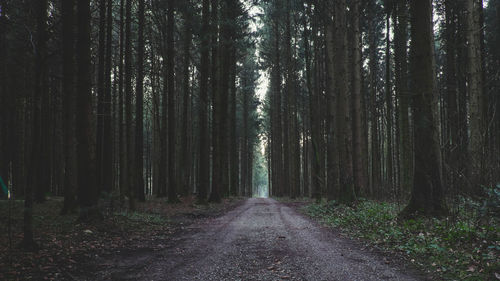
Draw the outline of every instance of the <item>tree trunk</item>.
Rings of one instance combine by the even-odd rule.
[[[483,159],[483,148],[484,144],[483,135],[484,122],[483,109],[483,83],[481,53],[481,35],[482,31],[480,23],[480,14],[478,8],[483,2],[479,0],[466,0],[466,17],[467,23],[466,28],[467,50],[467,90],[469,98],[469,129],[470,133],[468,150],[469,154],[469,162],[468,173],[470,182],[472,185],[470,188],[470,194],[478,195],[483,193],[481,185],[483,181],[482,163]]]
[[[105,103],[104,99],[105,95],[105,55],[106,51],[105,47],[106,33],[106,0],[99,0],[99,23],[98,46],[98,70],[97,93],[98,97],[97,108],[97,120],[96,159],[96,170],[97,174],[96,176],[98,188],[101,191],[105,190],[103,182],[104,173],[103,169],[104,165],[104,114],[104,107]]]
[[[357,195],[366,194],[366,168],[363,163],[363,159],[367,156],[364,154],[366,143],[363,135],[362,108],[361,82],[362,62],[362,55],[361,50],[362,46],[361,39],[361,34],[359,25],[360,17],[360,4],[359,0],[355,0],[352,4],[352,17],[353,39],[352,45],[353,55],[352,59],[353,63],[352,91],[353,101],[353,168],[355,187],[355,191]]]
[[[174,0],[168,0],[167,21],[167,32],[166,36],[167,44],[167,57],[166,61],[167,69],[168,103],[168,178],[168,202],[173,203],[179,202],[177,196],[175,162],[176,164],[176,127],[175,104],[175,69],[174,58],[175,54],[174,43]]]
[[[191,11],[185,8],[184,18],[185,16],[184,29],[184,41],[183,48],[184,46],[183,77],[183,107],[182,116],[183,114],[182,123],[182,143],[181,174],[182,186],[181,191],[182,195],[188,195],[190,190],[189,186],[191,175],[190,177],[191,155],[190,151],[188,125],[190,96],[190,53],[192,37],[192,29],[191,24],[192,20],[191,15]],[[187,6],[190,6],[190,1],[185,1]]]
[[[127,162],[126,167],[126,178],[128,182],[126,191],[129,198],[129,206],[131,210],[135,210],[135,184],[134,155],[132,139],[133,138],[132,109],[132,55],[131,23],[132,19],[131,11],[132,9],[132,0],[126,0],[125,15],[125,40],[124,44],[125,52],[125,78],[124,82],[125,94],[125,141]]]
[[[75,113],[76,109],[75,98],[75,62],[74,58],[75,48],[75,23],[74,16],[75,2],[71,0],[61,2],[62,32],[63,81],[64,103],[64,124],[65,140],[64,153],[65,157],[64,202],[62,214],[74,213],[76,210],[76,196],[75,196],[77,184],[76,148],[75,133]]]
[[[33,65],[33,72],[35,77],[32,101],[32,123],[31,131],[33,140],[42,139],[42,122],[41,113],[42,85],[44,66],[43,59],[46,41],[46,36],[47,0],[41,0],[32,5],[36,15],[36,44],[34,50],[35,61]],[[41,146],[41,141],[32,141],[31,155],[29,172],[28,183],[25,192],[23,231],[24,235],[20,246],[27,251],[36,251],[39,247],[33,239],[33,193],[40,184],[41,166],[45,164],[42,163]]]
[[[92,104],[91,81],[91,61],[90,20],[90,0],[79,0],[78,5],[77,21],[78,25],[77,50],[77,95],[76,100],[77,104],[76,125],[77,131],[76,135],[77,141],[78,175],[78,196],[80,207],[80,220],[85,221],[93,220],[102,218],[97,206],[98,196],[98,189],[96,184],[95,163],[95,155],[92,149],[93,128],[92,127]]]
[[[336,190],[338,201],[344,203],[350,203],[355,200],[352,163],[352,149],[351,151],[352,135],[350,117],[350,105],[348,97],[347,76],[347,36],[346,5],[345,0],[342,0],[335,3],[334,38],[333,59],[334,65],[333,69],[334,83],[334,91],[337,95],[336,108],[336,146],[338,150],[337,154],[339,163],[339,185]]]
[[[138,50],[137,63],[136,96],[136,122],[135,145],[135,169],[136,173],[135,180],[135,196],[139,201],[143,202],[145,201],[144,178],[144,136],[143,132],[144,126],[143,116],[144,88],[144,33],[145,17],[144,13],[145,5],[144,0],[139,0],[138,19],[139,17],[138,33],[137,52]]]
[[[272,100],[271,110],[272,108],[271,127],[272,153],[273,165],[272,169],[273,179],[272,185],[276,196],[284,196],[284,187],[283,176],[284,178],[283,169],[284,164],[283,159],[283,146],[282,141],[283,137],[282,128],[282,119],[281,110],[282,106],[281,95],[281,77],[280,54],[280,36],[278,22],[274,19],[273,24],[274,44],[273,49],[273,57],[275,60],[272,70],[271,76]],[[247,155],[242,154],[244,158]],[[249,170],[247,166],[245,170]]]
[[[231,60],[232,62],[231,69],[230,88],[231,98],[230,121],[230,128],[231,132],[230,139],[230,145],[231,149],[230,156],[230,177],[231,181],[230,188],[230,196],[236,196],[239,188],[239,167],[238,150],[237,127],[237,97],[236,80],[237,76],[236,69],[236,50],[237,49],[233,48],[231,56],[232,56]]]
[[[411,184],[411,174],[412,152],[409,121],[409,97],[410,95],[408,87],[408,69],[407,60],[408,60],[407,45],[408,23],[407,0],[399,0],[396,4],[396,16],[395,20],[396,24],[395,31],[395,68],[396,92],[399,102],[399,119],[400,153],[400,171],[401,187],[405,190],[410,190]]]
[[[109,0],[107,1],[106,44],[105,64],[104,81],[104,90],[103,121],[103,143],[102,164],[101,168],[102,172],[101,177],[103,190],[109,193],[113,190],[113,178],[114,174],[113,165],[113,139],[111,122],[112,124],[112,87],[111,83],[112,59],[112,42],[113,38],[112,34],[113,16],[112,11],[113,1]]]
[[[370,135],[371,139],[370,141],[371,145],[371,171],[370,194],[373,195],[381,193],[380,187],[381,179],[380,157],[379,132],[377,101],[377,92],[378,94],[377,79],[378,66],[377,55],[377,40],[374,27],[371,27],[369,31],[370,44],[369,53],[370,83],[370,106],[371,116],[370,125],[371,131]]]
[[[386,122],[387,126],[386,127],[387,149],[386,150],[386,187],[388,192],[393,192],[393,163],[392,144],[393,146],[392,137],[392,125],[393,121],[392,114],[392,97],[391,74],[391,63],[390,59],[391,55],[390,50],[390,19],[392,11],[392,7],[390,7],[390,4],[385,4],[388,5],[385,9],[386,9],[386,26],[387,30],[386,41],[386,81],[385,88]]]
[[[335,71],[334,66],[335,57],[334,59],[335,45],[334,37],[335,29],[335,23],[331,20],[331,16],[329,16],[325,29],[326,36],[327,56],[328,83],[327,92],[327,146],[327,200],[329,201],[338,199],[338,193],[336,192],[339,188],[339,169],[338,146],[337,133],[335,112],[336,112],[338,100],[335,95],[335,80],[338,78],[334,76]]]
[[[209,24],[210,14],[209,0],[203,0],[202,17],[201,59],[200,80],[200,94],[199,117],[199,135],[200,139],[199,144],[199,171],[198,180],[199,184],[198,189],[198,202],[203,203],[205,202],[210,185],[210,159],[209,155],[210,145],[208,127],[208,107],[209,103],[208,92],[209,62],[209,44],[210,40],[209,33],[210,28]]]
[[[409,204],[400,214],[404,217],[409,217],[417,215],[439,216],[446,213],[446,209],[440,171],[441,167],[440,163],[441,159],[436,114],[433,110],[433,105],[435,92],[433,51],[432,0],[424,1],[411,1],[411,56],[410,66],[413,79],[413,99],[414,135],[415,162],[414,167],[413,187]]]
[[[219,61],[218,41],[219,25],[219,17],[218,13],[219,7],[219,0],[214,0],[212,3],[211,19],[212,45],[212,55],[211,53],[212,61],[211,77],[212,89],[212,146],[213,144],[212,153],[212,189],[209,198],[209,202],[221,202],[220,193],[222,177],[221,154],[221,147],[219,135],[220,133],[220,120],[219,115],[220,108],[219,77],[219,73],[221,64]]]
[[[119,138],[119,149],[120,153],[119,162],[119,169],[120,179],[119,183],[120,189],[120,196],[122,201],[127,193],[129,183],[127,179],[128,170],[127,169],[127,147],[125,127],[124,118],[124,95],[125,97],[124,88],[125,82],[124,76],[125,72],[124,61],[125,37],[125,0],[120,0],[120,39],[119,62],[119,95],[118,116]]]

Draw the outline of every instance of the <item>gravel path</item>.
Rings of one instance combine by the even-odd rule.
[[[141,280],[352,280],[422,280],[414,274],[407,273],[378,255],[363,250],[355,243],[340,237],[336,234],[299,214],[293,209],[272,199],[261,199],[251,198],[237,208],[220,217],[200,221],[190,226],[190,230],[176,238],[164,251],[152,253],[131,254],[128,260],[121,259],[121,269],[102,279]]]

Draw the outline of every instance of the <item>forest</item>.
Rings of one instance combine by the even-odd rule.
[[[385,272],[395,280],[500,280],[500,0],[11,0],[0,0],[0,275],[1,280],[284,280],[386,280]],[[307,249],[291,247],[309,240],[312,258],[324,267],[312,270],[302,258]],[[382,251],[376,255],[349,244],[352,239]],[[329,255],[347,250],[349,257],[335,258]],[[188,241],[180,244],[184,253],[175,252],[177,240]],[[404,261],[389,261],[394,252]],[[188,236],[190,230],[205,238]],[[364,260],[364,268],[352,261]],[[223,242],[208,242],[224,236]],[[198,269],[192,273],[186,263]]]

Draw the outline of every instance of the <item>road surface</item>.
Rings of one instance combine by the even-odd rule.
[[[127,254],[108,262],[110,267],[107,273],[97,278],[103,280],[251,280],[423,280],[412,271],[405,273],[405,268],[377,254],[364,250],[358,245],[321,226],[300,214],[294,209],[272,199],[253,198],[246,200],[243,204],[222,216],[198,221],[189,227],[189,230],[173,239],[165,249],[159,252],[144,251]]]

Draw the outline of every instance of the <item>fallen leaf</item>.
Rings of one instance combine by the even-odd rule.
[[[475,272],[476,269],[475,266],[470,266],[467,270],[467,272]]]

